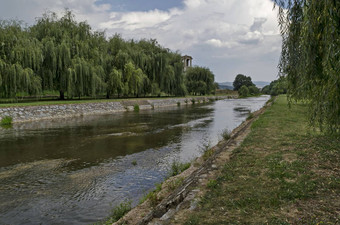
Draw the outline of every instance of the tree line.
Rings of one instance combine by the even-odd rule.
[[[115,96],[133,96],[137,97],[149,95],[158,96],[162,93],[169,95],[182,96],[188,93],[208,94],[214,91],[214,76],[208,69],[197,67],[190,70],[189,74],[197,72],[197,76],[188,75],[188,79],[186,79],[180,54],[163,47],[154,39],[148,40],[143,39],[138,41],[130,40],[124,40],[118,33],[107,39],[104,32],[92,31],[91,27],[85,22],[77,22],[72,12],[67,9],[61,19],[53,12],[45,13],[33,26],[23,27],[19,21],[0,21],[0,97],[7,98],[13,98],[19,93],[26,93],[30,95],[36,95],[48,91],[58,92],[60,99],[88,96],[94,97],[105,92],[107,98]],[[199,87],[192,87],[193,82],[201,82]]]
[[[281,58],[279,66],[281,76],[287,77],[288,92],[288,96],[291,102],[297,100],[304,100],[309,106],[309,118],[312,125],[318,125],[321,129],[325,128],[329,131],[335,133],[340,133],[340,9],[340,1],[336,0],[277,0],[275,1],[279,8],[279,12],[278,16],[283,40]]]

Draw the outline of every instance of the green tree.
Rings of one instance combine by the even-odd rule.
[[[234,90],[238,91],[244,84],[246,87],[255,86],[255,83],[254,85],[250,76],[246,76],[242,74],[238,74],[235,78],[234,83],[233,81]]]
[[[248,97],[250,93],[249,94],[249,90],[247,86],[245,85],[243,85],[238,91],[239,95],[242,97]]]
[[[339,77],[340,71],[340,2],[332,0],[294,0],[282,1],[276,0],[276,3],[279,7],[279,23],[283,40],[281,58],[279,66],[281,76],[287,76],[288,92],[288,96],[290,100],[305,100],[309,106],[309,118],[312,125],[319,125],[321,129],[326,125],[327,131],[340,133],[340,81]]]
[[[188,92],[194,95],[202,95],[209,94],[215,91],[214,78],[214,74],[207,68],[195,66],[196,67],[189,68],[186,72],[186,85]]]
[[[249,94],[252,95],[257,95],[261,92],[260,91],[256,86],[250,86],[248,87],[249,91]]]

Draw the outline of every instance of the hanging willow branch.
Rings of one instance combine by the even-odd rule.
[[[340,133],[340,2],[333,0],[298,0],[280,1],[276,0],[276,4],[280,7],[278,18],[283,39],[281,59],[279,66],[281,75],[287,76],[288,86],[288,97],[292,100],[306,100],[310,108],[309,118],[312,125],[318,125],[322,131],[323,128],[330,132],[335,133]]]

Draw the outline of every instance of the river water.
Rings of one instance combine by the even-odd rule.
[[[245,120],[250,112],[260,109],[270,97],[262,96],[254,98],[229,100],[222,100],[211,103],[167,108],[147,111],[118,113],[109,115],[91,116],[67,119],[17,124],[8,129],[0,128],[0,224],[90,224],[103,219],[108,216],[113,207],[126,200],[131,200],[133,205],[137,204],[141,197],[165,179],[173,161],[187,162],[201,155],[203,145],[216,145],[224,129],[232,130]]]

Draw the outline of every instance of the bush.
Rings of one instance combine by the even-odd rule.
[[[251,95],[257,95],[261,92],[260,91],[256,86],[250,86],[249,88],[248,86],[249,92]]]
[[[249,88],[248,90],[247,86],[243,85],[238,91],[240,97],[245,97],[249,96]]]

